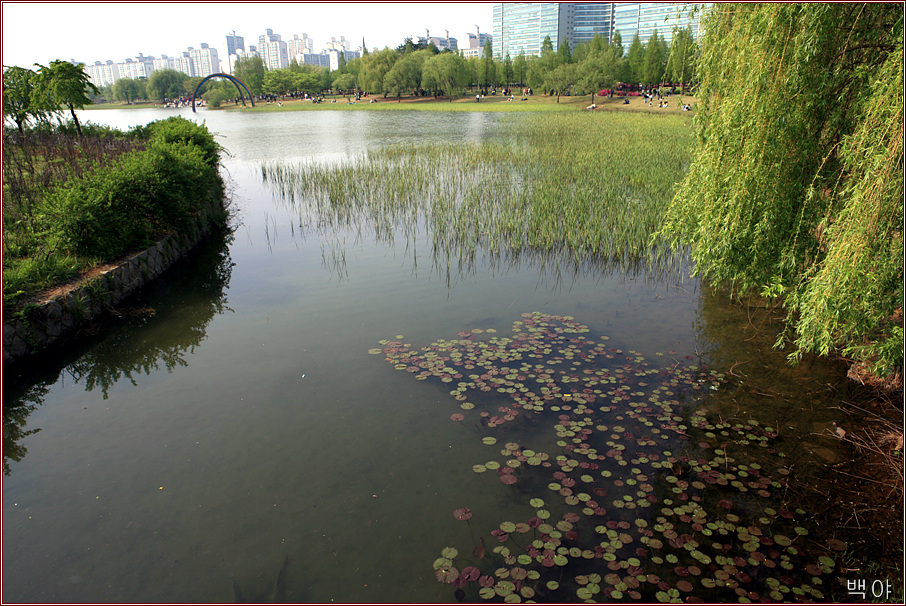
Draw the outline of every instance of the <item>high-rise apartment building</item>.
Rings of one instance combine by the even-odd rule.
[[[326,54],[305,53],[300,56],[296,55],[296,61],[300,63],[318,66],[319,67],[330,68],[330,56]]]
[[[446,50],[457,51],[458,49],[458,41],[456,38],[447,36],[443,37],[432,36],[428,38],[422,37],[418,37],[418,42],[425,45],[432,44],[440,51]]]
[[[94,85],[99,87],[113,84],[116,80],[120,78],[119,65],[110,60],[103,63],[97,60],[93,65],[85,65],[85,71],[89,78]]]
[[[326,45],[324,52],[332,50],[341,51],[347,51],[351,49],[350,43],[342,35],[338,41],[336,37],[331,37],[330,41]]]
[[[270,70],[285,68],[289,65],[289,55],[287,43],[281,39],[280,34],[274,34],[272,29],[268,28],[265,34],[259,36],[258,53],[266,68]]]
[[[191,55],[192,47],[189,47],[187,51],[183,51],[177,56],[173,58],[174,69],[183,73],[191,77],[197,76],[194,62]]]
[[[201,48],[197,49],[189,48],[189,54],[193,63],[195,72],[195,76],[203,77],[220,72],[220,62],[216,48],[212,48],[206,43],[201,43]]]
[[[484,48],[487,41],[492,40],[492,36],[486,33],[479,33],[477,34],[468,33],[468,46],[462,49],[463,56],[467,58],[473,57],[480,58],[483,56]]]
[[[672,39],[674,27],[690,27],[695,38],[699,38],[702,12],[710,3],[613,3],[498,3],[493,6],[493,47],[495,57],[502,58],[508,54],[513,57],[519,54],[539,55],[544,38],[549,36],[555,50],[565,41],[574,49],[576,45],[589,41],[597,34],[612,42],[615,33],[619,32],[625,49],[637,33],[644,45],[655,31],[669,43]]]
[[[244,38],[235,34],[235,29],[228,34],[226,36],[226,45],[227,55],[233,55],[237,54],[237,51],[245,51]]]
[[[287,41],[288,47],[288,51],[291,61],[294,57],[300,64],[302,61],[298,55],[313,54],[314,42],[306,33],[303,33],[301,38],[296,34],[293,35],[293,39]]]
[[[127,58],[124,63],[118,64],[120,78],[129,78],[133,79],[148,78],[154,70],[153,63],[153,57],[147,57],[140,53],[136,58]]]

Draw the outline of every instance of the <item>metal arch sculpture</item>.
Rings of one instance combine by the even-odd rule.
[[[196,113],[195,101],[197,94],[201,87],[207,80],[218,77],[225,78],[233,82],[237,89],[240,99],[244,100],[242,89],[244,89],[250,100],[252,107],[254,107],[254,99],[246,85],[240,80],[229,74],[223,73],[215,73],[205,77],[200,81],[192,95],[192,111]]]

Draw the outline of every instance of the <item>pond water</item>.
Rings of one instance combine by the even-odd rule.
[[[338,161],[375,147],[407,142],[459,146],[495,137],[502,114],[454,112],[308,112],[251,114],[177,110],[99,110],[85,114],[92,121],[123,127],[177,114],[206,122],[224,148],[236,230],[206,246],[165,288],[62,359],[4,380],[3,598],[14,602],[233,602],[240,592],[245,601],[334,602],[445,602],[482,599],[486,574],[498,602],[509,592],[523,600],[651,600],[690,595],[721,600],[759,590],[761,597],[823,599],[839,589],[832,560],[838,528],[816,528],[801,506],[810,468],[839,457],[826,404],[841,388],[839,366],[811,359],[794,369],[771,347],[778,329],[770,312],[737,306],[691,277],[669,284],[646,274],[622,275],[594,263],[568,272],[533,257],[478,259],[472,267],[449,266],[432,255],[430,236],[377,240],[366,224],[324,234],[261,182],[260,164],[268,160]],[[451,582],[470,565],[480,569],[474,580]]]

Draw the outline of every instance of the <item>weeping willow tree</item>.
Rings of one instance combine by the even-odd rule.
[[[788,325],[777,346],[794,341],[793,362],[806,352],[847,356],[879,375],[901,374],[903,359],[903,4],[807,4],[718,4],[706,16],[697,75],[700,81],[697,147],[689,171],[677,189],[662,231],[676,246],[690,245],[698,274],[742,292],[756,292],[781,299],[788,311]]]

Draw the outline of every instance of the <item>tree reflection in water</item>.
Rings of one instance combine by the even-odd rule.
[[[175,368],[188,366],[187,357],[205,340],[207,327],[215,316],[231,310],[228,305],[226,293],[234,265],[229,253],[229,245],[233,238],[232,230],[223,230],[213,234],[195,253],[145,290],[141,300],[152,303],[188,292],[194,300],[193,314],[173,308],[159,312],[147,306],[123,309],[121,314],[93,327],[94,339],[74,345],[67,351],[33,361],[28,368],[15,369],[18,374],[3,381],[3,457],[4,475],[10,475],[10,461],[20,461],[28,451],[22,442],[28,436],[38,432],[40,428],[25,429],[28,416],[40,405],[56,383],[66,375],[89,391],[100,389],[107,400],[109,388],[124,378],[135,384],[135,376],[165,369],[171,373]],[[150,329],[165,322],[169,329],[155,331]]]

